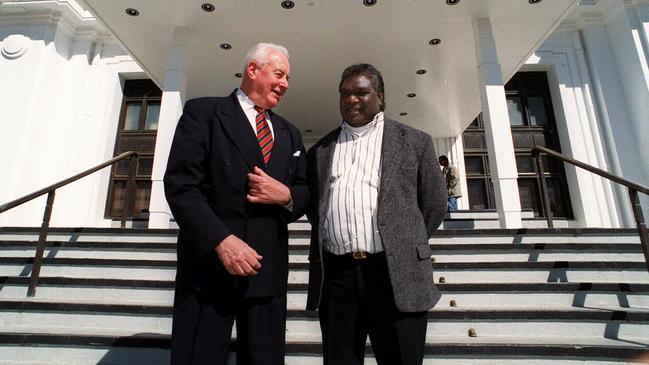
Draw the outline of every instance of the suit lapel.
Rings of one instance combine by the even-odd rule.
[[[379,205],[384,200],[389,187],[393,184],[398,170],[401,163],[400,159],[405,142],[402,130],[391,120],[386,118],[384,122],[384,126],[381,153],[381,179],[378,200]]]
[[[240,152],[243,156],[250,170],[255,166],[264,168],[264,164],[256,136],[253,131],[245,114],[241,108],[237,99],[235,90],[230,96],[224,107],[217,113],[222,123],[225,131],[232,141],[234,145]]]
[[[291,144],[286,125],[282,119],[269,111],[269,115],[271,116],[271,122],[273,127],[274,135],[273,145],[267,171],[268,174],[279,181],[284,181],[287,173],[287,164],[291,156]],[[259,153],[261,155],[260,149],[258,147]]]

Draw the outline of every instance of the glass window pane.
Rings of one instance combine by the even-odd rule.
[[[516,158],[516,162],[518,173],[533,173],[535,172],[533,160],[531,156],[525,156],[517,155]]]
[[[122,160],[117,163],[115,170],[115,175],[123,175],[125,176],[129,174],[130,165],[130,161],[128,160]]]
[[[561,172],[560,166],[561,168],[561,166],[560,162],[556,159],[552,157],[547,156],[543,156],[543,162],[544,172],[546,173],[550,172],[554,173],[557,172]]]
[[[124,126],[124,130],[138,130],[140,113],[141,111],[141,103],[137,102],[133,102],[131,103],[127,103],[127,108]]]
[[[568,209],[567,209],[564,195],[563,190],[561,186],[562,181],[558,179],[548,178],[546,180],[548,188],[548,195],[550,203],[550,206],[553,216],[560,217],[568,217]]]
[[[470,132],[472,133],[465,132],[463,135],[463,140],[465,148],[470,149],[486,149],[486,145],[484,135],[484,133],[477,132]]]
[[[134,213],[133,215],[137,217],[141,215],[143,211],[148,211],[151,192],[151,181],[137,181],[136,183],[137,187],[135,195]]]
[[[537,126],[548,125],[547,115],[545,108],[544,98],[539,96],[531,96],[527,98],[530,120],[530,124],[533,126]]]
[[[512,132],[513,143],[515,148],[531,148],[534,144],[534,142],[533,135],[528,133],[525,131],[517,130],[519,131]]]
[[[539,204],[539,195],[537,187],[537,178],[519,178],[518,181],[521,210],[530,210],[534,211],[534,216],[541,216],[541,210]]]
[[[140,158],[139,161],[137,173],[138,176],[150,176],[152,172],[153,158]]]
[[[479,121],[479,117],[476,117],[467,128],[468,129],[478,129],[480,128]]]
[[[512,126],[520,126],[524,125],[523,111],[520,97],[514,96],[507,96],[507,100],[508,112],[510,120]]]
[[[147,114],[146,119],[145,130],[157,130],[160,110],[160,102],[148,102]]]
[[[488,199],[485,186],[485,179],[467,179],[467,185],[469,198],[470,210],[481,210],[488,209]]]
[[[124,207],[126,187],[126,181],[122,180],[117,180],[119,181],[114,181],[112,198],[111,213],[110,211],[111,216],[121,216]]]
[[[467,174],[484,174],[484,168],[482,158],[481,156],[465,156],[465,169]]]

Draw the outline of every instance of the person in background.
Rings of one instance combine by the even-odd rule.
[[[459,173],[457,167],[449,163],[448,157],[444,155],[440,155],[438,160],[439,164],[443,167],[443,173],[446,183],[446,188],[448,196],[447,201],[447,212],[451,212],[457,210],[457,199],[462,196],[459,183]]]

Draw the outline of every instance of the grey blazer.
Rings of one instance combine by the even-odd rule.
[[[439,168],[431,137],[423,132],[389,119],[385,118],[381,160],[381,174],[377,212],[379,231],[385,251],[392,287],[397,308],[403,312],[420,312],[432,308],[440,298],[440,294],[434,283],[430,249],[428,239],[441,223],[447,208],[446,186]],[[307,155],[308,165],[308,181],[311,197],[311,206],[307,214],[312,226],[309,258],[310,262],[307,309],[315,310],[319,307],[324,270],[322,263],[322,243],[325,213],[327,206],[332,159],[340,127],[324,137],[310,149]]]

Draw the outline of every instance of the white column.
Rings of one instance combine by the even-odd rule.
[[[503,79],[491,26],[490,18],[479,18],[474,25],[474,35],[482,104],[489,160],[491,178],[493,183],[497,210],[501,228],[521,228],[522,224],[520,200],[517,180],[518,176],[511,132]]]
[[[648,110],[647,105],[647,98],[649,98],[649,0],[634,0],[631,6],[627,6],[627,17],[631,26],[631,31],[635,48],[638,55],[638,59],[644,75],[644,87],[642,87],[644,102],[640,101],[642,110],[641,117],[636,117],[637,136],[641,136],[639,144],[644,147],[649,141],[649,131],[647,113]],[[640,199],[645,216],[649,214],[649,197],[640,193]],[[649,177],[649,154],[645,148],[643,151],[645,175]]]
[[[176,27],[173,38],[168,64],[166,69],[163,90],[152,174],[152,188],[149,208],[150,214],[148,228],[169,228],[171,213],[165,198],[163,180],[170,148],[177,123],[181,115],[186,95],[187,78],[186,69],[187,65],[186,58],[186,46],[190,35],[186,27]]]

